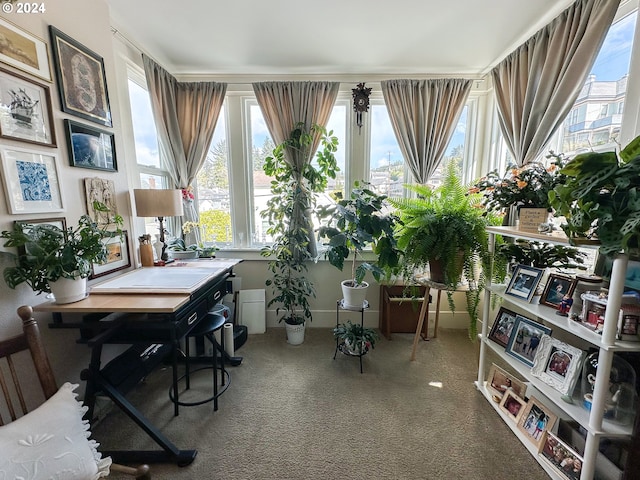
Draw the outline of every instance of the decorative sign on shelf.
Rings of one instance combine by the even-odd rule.
[[[548,212],[546,208],[521,208],[519,212],[519,230],[525,231],[538,232],[538,228],[541,223],[547,222],[548,216]]]

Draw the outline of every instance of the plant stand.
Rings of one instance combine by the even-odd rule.
[[[343,299],[336,301],[336,328],[339,324],[340,311],[351,311],[360,312],[361,320],[361,327],[364,328],[364,313],[369,307],[369,303],[365,300],[361,307],[347,305]],[[353,352],[348,349],[344,342],[341,342],[340,339],[336,338],[336,346],[333,359],[335,360],[338,351],[339,351],[348,356],[359,357],[360,369],[360,373],[363,374],[362,357],[368,353],[368,349],[365,350],[358,353]]]

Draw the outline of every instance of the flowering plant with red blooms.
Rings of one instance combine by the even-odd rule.
[[[556,185],[563,184],[566,176],[558,172],[568,162],[563,154],[556,154],[551,151],[547,158],[552,159],[547,167],[543,163],[534,162],[519,168],[510,164],[502,175],[496,170],[490,172],[485,176],[481,178],[469,189],[469,193],[483,193],[482,204],[489,211],[503,211],[512,206],[521,207],[550,208],[548,194]]]
[[[186,187],[188,188],[183,188],[182,191],[182,197],[184,201],[192,201],[196,198],[193,192],[193,187],[191,186]]]

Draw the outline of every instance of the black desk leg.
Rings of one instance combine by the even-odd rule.
[[[179,348],[179,343],[176,339],[173,343],[172,354],[172,378],[173,382],[172,386],[173,390],[174,406],[174,416],[179,416],[178,377],[177,369],[178,363],[177,361]],[[188,342],[189,338],[185,336],[185,341]]]
[[[111,456],[115,462],[120,463],[142,462],[147,463],[170,462],[175,463],[179,466],[186,466],[193,462],[197,454],[197,450],[180,450],[171,442],[156,428],[98,371],[84,370],[83,376],[88,385],[93,384],[94,391],[102,391],[150,437],[161,447],[164,451],[107,451],[101,452],[107,456]]]
[[[85,370],[81,372],[81,378],[86,381],[84,400],[84,403],[88,408],[84,419],[91,423],[94,418],[94,413],[96,393],[100,390],[96,387],[94,378],[88,372],[93,371],[100,372],[102,344],[97,344],[92,348],[89,369]]]

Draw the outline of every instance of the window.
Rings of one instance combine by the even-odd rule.
[[[382,104],[372,104],[370,108],[371,129],[370,140],[369,169],[369,181],[378,193],[387,195],[391,197],[403,197],[403,184],[409,181],[410,176],[393,129],[386,105]]]
[[[198,173],[195,186],[197,187],[196,198],[198,207],[201,238],[204,244],[216,244],[220,246],[231,246],[233,239],[233,233],[232,224],[228,145],[226,130],[226,109],[224,105],[220,112],[211,143],[204,162]]]

